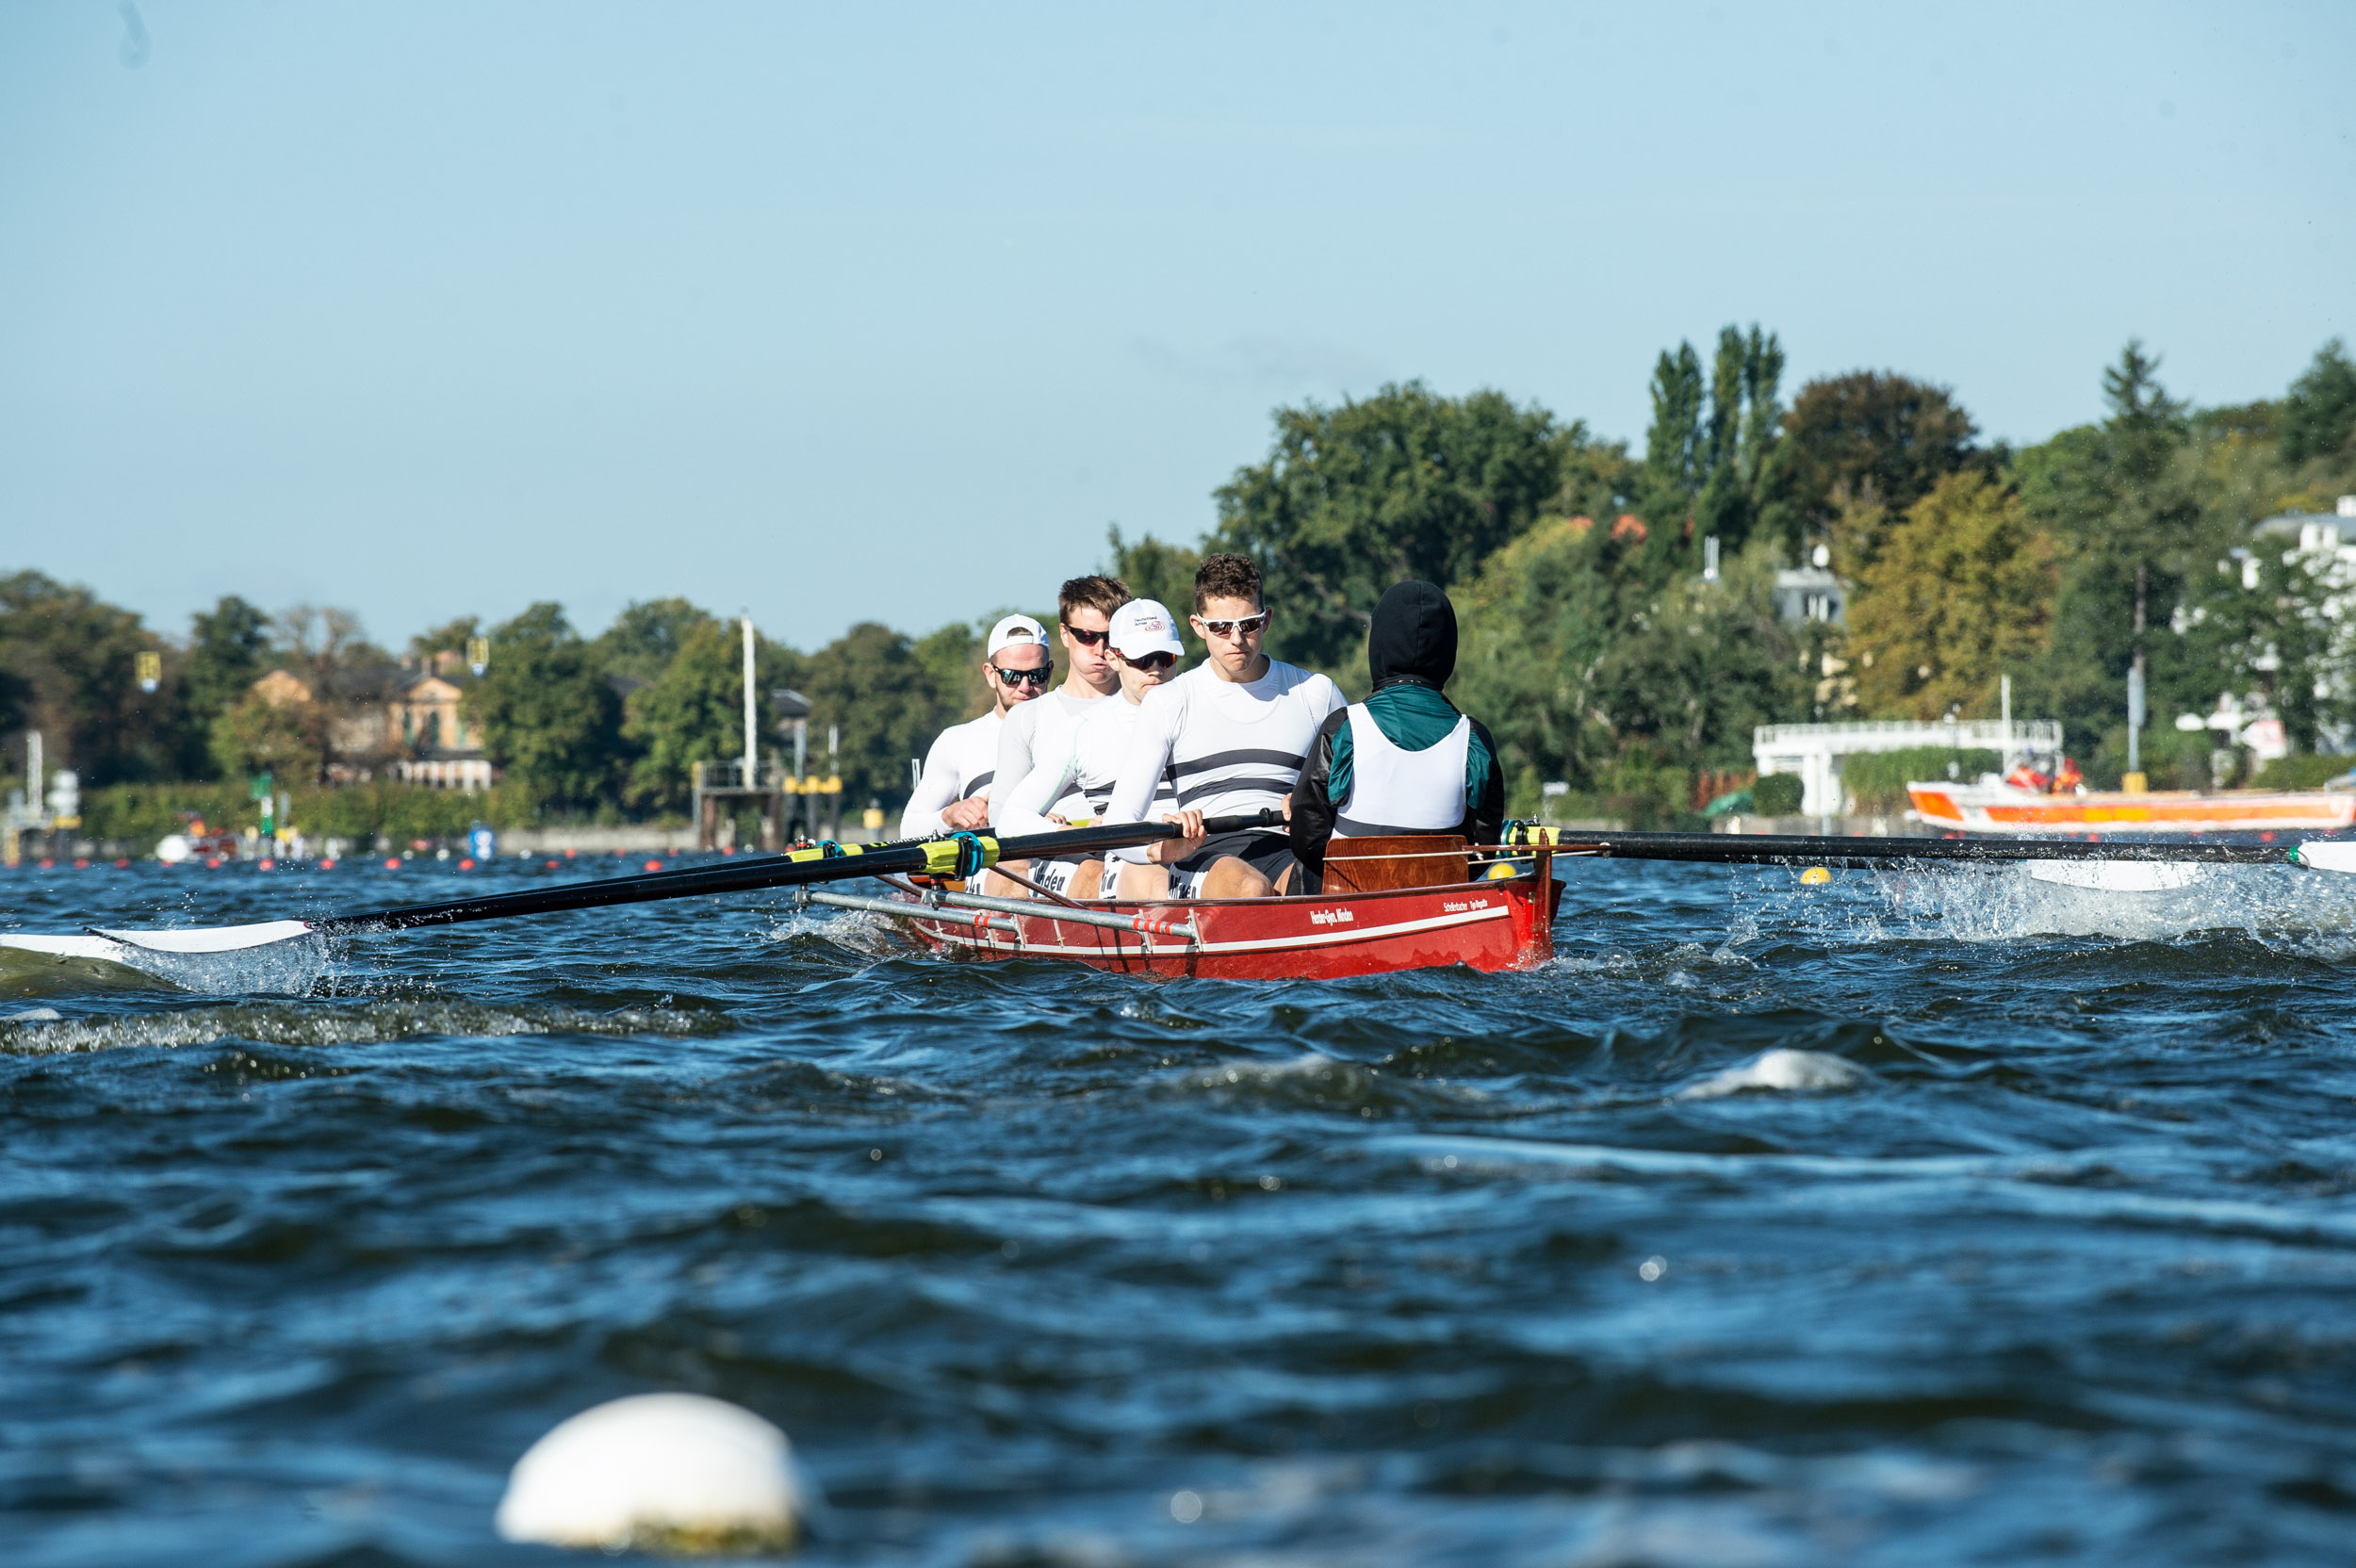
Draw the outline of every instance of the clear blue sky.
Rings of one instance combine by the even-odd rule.
[[[1049,596],[1055,580],[1100,561],[1106,524],[1190,541],[1212,520],[1211,489],[1267,448],[1270,408],[1419,376],[1447,393],[1491,385],[1641,445],[1647,371],[1661,346],[1754,319],[1782,335],[1790,379],[1871,366],[1949,383],[1990,434],[2029,441],[2099,413],[2098,372],[2132,334],[2164,352],[2169,386],[2206,403],[2277,394],[2327,336],[2356,334],[2356,6],[1105,6],[468,5],[55,0],[0,7],[0,562],[90,584],[172,632],[218,595],[349,604],[391,645],[430,623],[556,597],[592,632],[630,598],[680,593],[808,647],[869,616],[914,630]]]

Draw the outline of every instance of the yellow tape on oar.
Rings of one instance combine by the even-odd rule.
[[[926,856],[925,874],[939,876],[965,878],[985,868],[995,865],[999,858],[999,842],[993,836],[964,834],[952,839],[927,841],[924,846]]]

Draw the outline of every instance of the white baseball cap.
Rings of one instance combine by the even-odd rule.
[[[1110,622],[1109,642],[1123,657],[1132,660],[1161,652],[1183,658],[1184,647],[1175,631],[1173,618],[1166,607],[1156,600],[1139,598],[1129,600],[1114,612]]]
[[[993,626],[988,639],[986,657],[992,657],[1006,646],[1026,643],[1046,645],[1049,635],[1037,620],[1027,615],[1017,613],[1003,618]]]

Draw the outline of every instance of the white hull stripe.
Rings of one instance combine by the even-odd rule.
[[[1285,937],[1190,944],[1167,936],[1155,937],[1153,956],[1182,956],[1187,954],[1223,954],[1355,944],[1398,936],[1486,922],[1510,916],[1511,905],[1499,904],[1490,907],[1378,926],[1322,929]],[[1034,955],[1070,955],[1094,957],[1146,956],[1117,948],[1051,944],[1023,940],[1019,951]],[[927,934],[956,944],[1009,952],[1004,942],[976,941],[969,933],[950,929],[927,930]],[[1133,934],[1107,930],[1104,934],[1117,943],[1145,939]],[[1049,920],[1053,917],[1022,916],[1023,920]],[[926,922],[940,917],[917,917]]]

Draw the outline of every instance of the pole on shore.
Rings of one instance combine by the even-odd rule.
[[[745,612],[741,619],[743,645],[744,776],[743,787],[748,791],[759,788],[755,670],[755,633],[749,614]]]
[[[2008,673],[2000,677],[2001,721],[2002,725],[2000,775],[2009,776],[2014,764],[2011,714],[2011,682]]]

